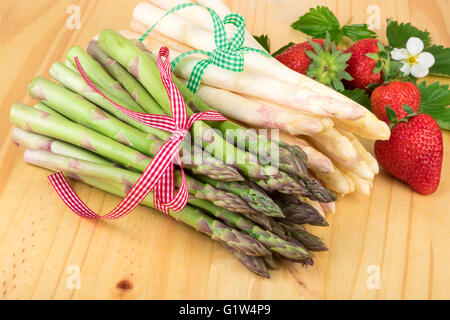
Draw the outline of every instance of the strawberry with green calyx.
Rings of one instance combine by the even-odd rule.
[[[347,53],[344,54],[342,50],[340,50],[331,42],[329,34],[327,34],[325,42],[322,46],[310,40],[309,41],[314,50],[307,50],[306,53],[311,60],[311,64],[307,70],[307,75],[311,78],[316,80],[337,90],[345,90],[341,80],[345,79],[349,81],[353,79],[345,70],[347,66],[347,62],[350,58],[351,54]]]
[[[367,89],[368,85],[381,84],[384,80],[383,73],[389,73],[390,65],[390,59],[382,43],[375,39],[364,39],[357,42],[345,51],[345,53],[351,53],[351,58],[347,61],[348,65],[346,70],[354,80],[344,82],[346,88],[351,89],[359,88],[362,89]]]
[[[392,109],[386,106],[386,113],[391,122],[391,135],[389,141],[376,141],[374,149],[377,159],[381,165],[388,173],[411,186],[416,191],[423,194],[430,194],[436,191],[439,185],[443,158],[443,141],[441,131],[436,121],[430,116],[426,114],[417,114],[409,107],[404,104],[403,109],[408,115],[397,121],[396,112]]]
[[[300,73],[305,74],[314,79],[324,84],[339,90],[344,89],[341,80],[344,79],[351,80],[350,76],[345,70],[351,54],[345,54],[331,42],[329,34],[326,39],[315,39],[292,46],[274,57],[288,67]]]
[[[388,106],[393,109],[398,119],[404,118],[407,114],[402,107],[404,105],[408,105],[414,112],[418,112],[421,104],[421,93],[415,84],[411,82],[401,81],[393,81],[386,84],[383,84],[374,89],[370,98],[371,102],[372,112],[381,120],[389,124],[390,122],[385,107]]]

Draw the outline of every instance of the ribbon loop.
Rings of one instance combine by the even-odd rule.
[[[204,120],[220,121],[228,120],[218,113],[213,111],[203,112],[194,114],[187,118],[185,101],[172,80],[168,48],[162,47],[159,52],[157,66],[160,71],[161,79],[170,100],[173,117],[149,114],[132,111],[119,105],[104,95],[87,76],[77,57],[74,58],[77,68],[88,85],[95,91],[108,100],[122,112],[132,118],[146,125],[172,133],[171,138],[163,144],[138,180],[118,205],[106,215],[100,216],[88,208],[75,193],[68,183],[62,172],[58,172],[48,177],[53,187],[62,199],[76,214],[89,219],[117,219],[128,214],[153,190],[153,197],[155,208],[167,214],[171,210],[178,212],[185,208],[188,198],[188,188],[179,154],[180,145],[187,134],[189,129],[196,120]],[[174,196],[174,163],[179,164],[181,175],[181,181],[177,191]]]
[[[206,68],[211,63],[223,69],[241,73],[244,69],[244,53],[249,52],[256,52],[271,57],[268,53],[262,50],[248,47],[243,47],[245,31],[245,20],[242,15],[235,13],[227,14],[222,21],[218,14],[213,10],[200,4],[192,3],[184,3],[174,7],[168,11],[160,18],[138,39],[142,42],[162,19],[173,12],[192,6],[199,6],[206,9],[210,13],[214,26],[214,39],[216,47],[213,51],[198,50],[194,50],[182,53],[172,61],[172,71],[181,59],[190,54],[199,53],[206,55],[208,58],[199,61],[194,67],[191,73],[187,86],[192,92],[197,93],[201,79]],[[225,24],[233,24],[237,29],[228,41]]]

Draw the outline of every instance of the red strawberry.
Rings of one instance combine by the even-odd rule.
[[[343,90],[344,87],[341,81],[343,79],[352,80],[351,76],[345,71],[350,54],[345,54],[331,42],[330,36],[328,34],[326,39],[313,39],[311,43],[309,41],[297,44],[287,49],[275,57],[282,63],[294,70],[333,88],[337,90]]]
[[[276,56],[274,57],[282,63],[293,70],[306,75],[307,70],[309,67],[312,60],[308,56],[305,51],[309,50],[310,51],[314,51],[313,47],[308,41],[304,41],[306,42],[296,44],[288,48]],[[319,44],[323,46],[325,39],[313,39],[312,41]]]
[[[387,141],[376,141],[375,146],[375,154],[382,167],[390,174],[411,186],[415,190],[423,194],[432,194],[438,187],[439,183],[443,157],[443,141],[441,131],[436,121],[430,116],[426,114],[414,114],[403,119],[394,126],[391,132],[391,138]]]
[[[376,64],[377,64],[377,60],[367,56],[367,54],[379,54],[379,49],[377,43],[378,39],[364,39],[358,41],[344,52],[353,54],[347,62],[348,64],[346,70],[354,80],[344,82],[345,87],[349,89],[354,89],[356,88],[365,89],[368,85],[376,83],[382,83],[383,79],[383,72],[374,73],[373,71]]]
[[[371,96],[371,104],[373,113],[381,120],[389,124],[390,122],[386,113],[386,104],[395,111],[398,119],[400,119],[408,115],[403,109],[402,106],[407,105],[412,108],[415,113],[419,110],[421,99],[421,95],[419,90],[414,83],[408,82],[395,81],[385,85],[381,85],[374,90]]]

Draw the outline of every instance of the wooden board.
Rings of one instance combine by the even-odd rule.
[[[132,10],[138,1],[120,0],[3,0],[0,5],[1,37],[0,61],[1,73],[0,137],[3,142],[0,152],[0,298],[5,299],[226,299],[310,299],[315,298],[340,299],[450,299],[450,211],[449,207],[450,183],[450,133],[444,132],[445,153],[442,180],[439,190],[433,195],[423,196],[413,192],[405,185],[382,173],[377,178],[370,198],[355,194],[338,201],[337,214],[329,217],[330,228],[313,228],[329,246],[329,252],[317,254],[314,267],[306,269],[287,262],[267,280],[254,276],[244,268],[222,247],[200,234],[152,210],[141,208],[122,220],[109,222],[80,219],[66,208],[52,190],[46,177],[48,171],[23,164],[23,150],[10,142],[11,127],[8,121],[9,106],[16,100],[30,105],[34,102],[26,95],[27,85],[34,75],[48,76],[49,65],[62,58],[69,47],[75,44],[85,47],[90,39],[103,28],[126,28],[131,20]],[[236,0],[228,2],[232,9],[245,15],[248,29],[255,34],[270,34],[273,48],[277,49],[289,41],[298,41],[304,39],[300,33],[289,28],[289,24],[315,4],[324,4],[330,7],[343,23],[353,16],[353,22],[366,22],[368,5],[380,7],[381,21],[391,17],[428,29],[437,43],[450,46],[448,18],[443,14],[450,12],[450,3],[444,0],[352,1]],[[80,184],[74,184],[77,192],[96,212],[106,212],[118,203],[118,198]],[[66,11],[69,5],[78,5],[81,13],[81,29],[70,30],[65,26],[69,15]],[[378,267],[380,272],[380,289],[366,286]],[[81,282],[78,289],[73,285],[79,269]]]

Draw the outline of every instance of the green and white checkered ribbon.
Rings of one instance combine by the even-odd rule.
[[[245,21],[241,14],[235,13],[231,13],[225,16],[223,22],[215,11],[199,4],[191,3],[185,3],[176,6],[167,12],[146,31],[138,40],[143,41],[148,35],[164,17],[174,12],[190,6],[199,6],[208,10],[212,18],[214,25],[214,35],[216,47],[212,52],[201,50],[192,50],[181,54],[174,59],[171,63],[172,72],[178,62],[185,56],[196,53],[200,53],[209,57],[198,62],[194,67],[191,73],[187,86],[192,92],[196,93],[198,89],[201,79],[206,68],[211,63],[224,69],[236,72],[242,72],[244,67],[244,53],[249,52],[256,52],[271,57],[268,53],[262,50],[248,47],[243,47],[245,30]],[[228,40],[225,28],[225,24],[233,24],[237,29],[233,36]]]

